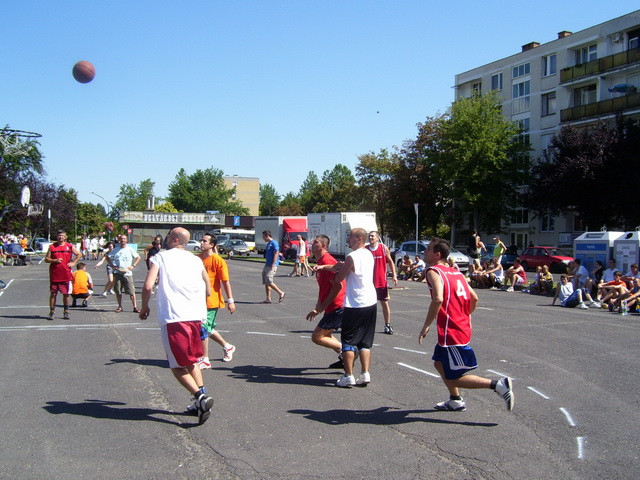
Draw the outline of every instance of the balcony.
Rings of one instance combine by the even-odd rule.
[[[617,68],[636,62],[640,62],[640,48],[636,48],[615,54],[601,58],[585,63],[562,69],[560,79],[562,83],[588,76],[602,73],[612,69]]]
[[[613,98],[589,104],[583,105],[561,110],[561,122],[570,122],[579,120],[585,118],[616,113],[635,108],[640,108],[640,93]]]

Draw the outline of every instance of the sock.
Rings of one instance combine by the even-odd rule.
[[[462,400],[462,397],[460,396],[456,396],[450,395],[450,399],[452,400],[456,400],[458,401]]]
[[[495,391],[496,390],[496,386],[498,382],[497,380],[492,380],[491,383],[490,388]]]
[[[195,396],[196,400],[201,394],[205,394],[206,396],[206,390],[204,386],[200,386],[198,392],[196,392],[194,396]]]

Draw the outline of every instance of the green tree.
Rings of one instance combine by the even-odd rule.
[[[277,192],[275,188],[270,184],[265,184],[260,186],[260,190],[259,213],[262,216],[270,216],[277,215],[279,204],[280,206],[280,196]]]
[[[354,176],[350,170],[344,165],[338,164],[331,170],[325,171],[319,184],[313,189],[312,200],[309,211],[312,212],[329,212],[352,211],[359,205],[358,196],[358,191]]]
[[[302,208],[305,213],[310,211],[314,201],[313,197],[314,189],[318,186],[319,182],[318,176],[312,171],[310,171],[301,186],[298,195]]]
[[[288,192],[285,196],[281,202],[277,210],[277,214],[283,216],[300,216],[304,215],[303,208],[301,204],[300,200],[298,196],[292,192]]]
[[[153,195],[155,182],[154,182],[149,178],[140,182],[138,185],[134,184],[123,184],[120,189],[117,199],[114,205],[114,210],[118,212],[129,211],[144,211],[147,207],[147,200]]]
[[[188,175],[183,167],[177,174],[175,179],[169,186],[169,193],[168,200],[172,202],[175,207],[186,212],[194,212],[217,211],[230,215],[248,215],[249,211],[241,202],[232,199],[235,194],[235,188],[226,189],[223,178],[223,171],[212,168],[197,170],[192,174]]]
[[[155,212],[172,213],[176,213],[181,212],[169,201],[165,201],[155,205]]]
[[[95,235],[104,230],[104,224],[107,220],[106,212],[102,206],[90,203],[77,203],[76,216],[78,228],[80,229],[81,233],[86,233],[90,235]]]

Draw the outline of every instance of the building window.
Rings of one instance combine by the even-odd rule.
[[[544,77],[556,74],[556,53],[551,55],[545,56],[542,57],[542,71]]]
[[[514,211],[513,218],[513,222],[511,223],[520,224],[527,224],[529,221],[528,210],[524,208],[516,208]]]
[[[530,110],[530,81],[529,80],[513,84],[513,114],[524,112]]]
[[[596,84],[591,85],[575,89],[574,92],[574,106],[580,106],[590,104],[596,102]]]
[[[497,90],[502,91],[503,89],[503,73],[501,72],[502,73],[495,74],[491,76],[491,90]]]
[[[541,216],[541,221],[540,230],[543,232],[551,232],[555,230],[555,221],[553,216],[548,214]]]
[[[629,50],[640,47],[640,30],[636,30],[628,32],[628,48]]]
[[[576,65],[586,63],[597,59],[597,45],[596,44],[581,48],[575,50],[575,60]]]
[[[525,75],[529,75],[530,73],[530,63],[526,63],[513,67],[512,72],[512,78],[514,79]]]
[[[556,92],[550,92],[541,96],[542,101],[542,105],[541,114],[543,116],[551,115],[556,113]]]
[[[481,95],[481,82],[476,82],[478,83],[473,83],[471,88],[472,92],[472,94],[477,95]]]

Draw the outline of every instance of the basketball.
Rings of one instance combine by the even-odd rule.
[[[82,60],[78,62],[73,66],[72,73],[75,80],[81,83],[87,83],[91,82],[94,78],[95,74],[95,68],[90,62]]]

